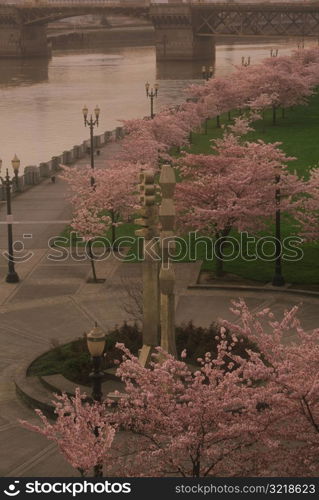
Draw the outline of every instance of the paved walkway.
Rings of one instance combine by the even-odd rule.
[[[17,419],[22,418],[38,422],[32,410],[28,409],[16,396],[13,381],[14,375],[21,365],[29,362],[50,348],[56,342],[64,343],[80,336],[91,328],[95,320],[106,330],[130,317],[124,308],[128,300],[126,289],[131,286],[139,287],[141,280],[141,264],[124,264],[112,257],[97,264],[97,274],[107,280],[100,285],[85,282],[91,271],[88,261],[76,261],[69,257],[63,262],[48,261],[46,243],[48,236],[53,235],[56,227],[38,225],[33,227],[34,235],[30,247],[34,253],[33,259],[16,267],[22,279],[18,285],[6,284],[3,278],[0,284],[0,474],[5,477],[53,477],[78,475],[64,461],[57,452],[55,446],[40,436],[24,429],[19,425]],[[206,325],[220,317],[231,318],[229,308],[230,300],[238,297],[237,291],[187,289],[187,285],[195,282],[198,272],[198,264],[177,264],[176,268],[177,282],[177,323],[193,320],[195,324]],[[51,220],[63,219],[70,210],[64,197],[65,185],[59,181],[54,185],[45,182],[13,200],[13,209],[16,217],[18,212],[26,227],[20,227],[20,236],[27,228],[31,215],[41,220],[40,214]],[[270,305],[277,315],[295,304],[300,304],[300,315],[306,330],[318,325],[318,298],[284,294],[285,293],[263,292],[240,292],[253,311]],[[0,273],[4,278],[6,266],[3,257],[0,263]],[[105,153],[102,149],[101,162]]]

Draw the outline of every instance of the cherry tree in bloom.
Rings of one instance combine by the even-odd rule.
[[[263,430],[273,418],[272,410],[265,412],[259,411],[259,403],[271,399],[267,387],[255,389],[243,382],[241,367],[236,369],[234,363],[225,370],[225,356],[230,357],[232,347],[224,342],[224,329],[221,329],[219,355],[214,361],[208,353],[202,361],[197,371],[193,372],[183,361],[179,361],[158,348],[159,362],[153,362],[150,368],[143,368],[136,358],[122,345],[118,345],[124,352],[124,360],[117,373],[125,383],[126,396],[120,399],[114,414],[114,418],[122,428],[130,432],[125,444],[125,455],[122,461],[118,453],[120,473],[130,476],[164,476],[171,475],[187,477],[231,476],[248,475],[255,469],[255,446]],[[263,375],[261,367],[258,374]]]
[[[240,106],[240,94],[232,78],[215,78],[210,80],[207,84],[208,93],[203,100],[207,108],[209,117],[214,117],[216,115],[217,127],[220,127],[220,115],[226,112],[229,112],[233,109],[238,109]]]
[[[268,144],[260,140],[256,142],[241,142],[240,137],[227,131],[222,138],[213,141],[212,149],[214,154],[204,155],[186,154],[178,160],[178,166],[183,182],[177,184],[175,194],[178,212],[178,220],[182,230],[188,229],[197,230],[204,234],[215,237],[215,243],[217,274],[222,274],[223,266],[222,245],[232,229],[239,231],[259,231],[267,222],[266,217],[273,217],[276,209],[276,201],[275,192],[279,185],[283,196],[281,210],[293,212],[300,200],[296,196],[305,191],[303,182],[285,169],[286,163],[295,159],[287,156],[279,147],[280,143]],[[237,126],[243,133],[249,125],[242,118]],[[276,175],[280,169],[281,175],[278,185]]]
[[[204,119],[203,112],[203,106],[195,103],[184,103],[174,108],[168,108],[155,115],[154,119],[141,119],[125,121],[124,128],[127,134],[122,141],[122,150],[120,154],[120,158],[131,163],[146,165],[150,168],[157,168],[158,164],[161,160],[170,160],[170,151],[172,147],[181,147],[187,145],[190,132],[200,126]]]
[[[157,168],[158,162],[161,154],[165,154],[167,150],[167,146],[163,143],[159,143],[153,133],[152,124],[150,119],[137,119],[124,122],[124,130],[126,134],[123,139],[121,151],[118,158],[122,161],[137,164],[147,165],[148,167]]]
[[[275,94],[261,94],[255,98],[247,102],[247,105],[250,110],[261,113],[263,121],[263,131],[265,131],[264,124],[264,113],[266,109],[269,109],[273,107],[273,106],[277,106],[279,102],[279,97],[278,95],[274,93]]]
[[[69,463],[73,467],[79,471],[82,476],[88,475],[93,468],[101,468],[109,453],[115,434],[115,429],[110,425],[107,416],[107,409],[105,405],[100,403],[95,402],[92,404],[85,402],[86,394],[80,394],[78,387],[75,392],[75,396],[70,398],[66,394],[60,395],[55,395],[56,401],[54,401],[55,411],[57,418],[54,423],[50,423],[40,410],[36,410],[36,414],[41,418],[42,426],[34,425],[26,421],[19,421],[26,428],[39,433],[56,443],[60,452]]]
[[[300,230],[303,237],[308,241],[318,241],[319,237],[319,169],[318,166],[310,170],[310,177],[306,184],[307,197],[304,198],[301,206],[296,215],[297,220],[301,226]]]
[[[132,209],[136,204],[135,188],[136,178],[141,165],[126,162],[125,168],[121,168],[123,164],[120,162],[108,162],[108,168],[94,168],[94,186],[90,185],[91,172],[89,167],[64,167],[64,179],[68,182],[70,191],[70,198],[73,209],[73,217],[72,226],[84,239],[88,240],[100,236],[104,236],[109,228],[112,227],[112,243],[114,243],[115,237],[115,229],[120,224],[121,220],[127,218]]]
[[[184,362],[186,352],[181,353],[182,362],[158,348],[153,363],[146,369],[121,343],[116,346],[123,351],[123,360],[116,373],[125,383],[125,393],[120,395],[117,406],[111,408],[101,404],[88,405],[78,390],[73,400],[64,395],[59,397],[56,406],[57,422],[52,424],[38,411],[43,427],[24,422],[24,426],[42,434],[55,442],[69,463],[83,474],[87,474],[92,467],[103,466],[107,475],[131,476],[236,477],[267,476],[316,477],[318,471],[319,417],[319,329],[305,332],[297,317],[297,307],[293,308],[278,319],[271,310],[265,309],[253,314],[242,300],[233,301],[232,311],[237,322],[219,320],[217,357],[213,358],[208,352],[197,367],[191,367]],[[246,337],[253,345],[243,357],[236,348]],[[127,431],[117,441],[113,441],[115,429],[109,422],[116,422],[116,430]]]
[[[252,314],[242,299],[233,303],[232,311],[239,320],[235,322],[220,320],[219,345],[217,359],[212,359],[208,353],[204,360],[200,360],[201,367],[194,372],[182,361],[178,361],[158,348],[160,361],[145,369],[122,345],[124,360],[118,371],[126,387],[126,397],[121,400],[115,413],[117,422],[134,435],[129,439],[124,462],[119,460],[127,475],[166,475],[170,474],[186,476],[316,476],[318,471],[319,445],[319,328],[306,333],[297,317],[298,308],[294,307],[279,319],[268,309]],[[235,348],[246,337],[256,345],[254,349],[247,349],[245,358],[235,353]]]
[[[94,184],[91,184],[92,172],[90,167],[64,167],[63,179],[67,181],[69,188],[69,196],[72,207],[72,218],[71,227],[87,244],[87,249],[92,268],[93,280],[97,281],[93,248],[94,240],[99,237],[105,238],[107,233],[111,228],[113,246],[116,238],[116,228],[128,214],[136,203],[134,192],[138,166],[131,163],[126,163],[124,168],[120,168],[120,164],[113,162],[108,164],[108,168],[94,168]]]
[[[290,72],[286,71],[284,66],[275,66],[274,64],[270,64],[266,63],[257,66],[254,73],[255,77],[252,83],[250,99],[252,99],[261,94],[278,95],[278,104],[274,102],[272,107],[273,111],[273,124],[276,124],[276,111],[278,107],[287,108],[299,104],[304,104],[307,102],[307,98],[312,94],[311,81],[308,77],[303,75],[298,72]]]
[[[240,300],[234,303],[232,310],[239,320],[236,324],[226,321],[221,322],[224,327],[230,329],[234,336],[245,336],[257,345],[260,354],[253,354],[255,365],[243,362],[243,376],[245,380],[258,381],[258,365],[268,366],[262,376],[263,383],[273,395],[272,407],[277,415],[262,437],[262,441],[270,447],[271,453],[271,461],[263,471],[263,475],[275,475],[304,477],[318,475],[319,451],[319,329],[305,332],[297,316],[299,308],[295,307],[285,313],[281,320],[276,319],[272,311],[267,309],[255,314],[251,313],[244,301]]]

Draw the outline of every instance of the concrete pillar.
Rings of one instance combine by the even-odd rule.
[[[90,141],[85,140],[84,142],[83,140],[82,146],[85,154],[88,154],[88,150],[90,149]]]
[[[143,258],[142,271],[143,293],[143,348],[141,352],[140,361],[144,365],[148,363],[150,354],[152,349],[159,345],[160,328],[159,305],[159,268],[160,258],[158,244],[158,207],[155,200],[155,178],[154,171],[142,171],[140,175],[140,183],[139,187],[141,195],[142,209],[140,213],[143,217],[134,221],[143,228],[135,231],[136,236],[144,238],[143,243]]]
[[[159,304],[160,300],[159,295],[159,262],[156,258],[155,253],[152,257],[153,249],[152,251],[153,244],[153,240],[144,240],[144,258],[142,274],[143,288],[143,344],[149,345],[155,347],[159,345],[160,341],[160,325]]]
[[[106,145],[109,141],[110,142],[112,134],[112,132],[110,131],[106,131],[104,134],[104,141]]]
[[[61,165],[64,165],[65,163],[65,156],[63,152],[61,155],[57,156],[58,168],[59,171],[61,169]]]
[[[80,144],[82,145],[76,146],[78,147],[79,155],[79,159],[83,158],[86,154],[86,146],[85,148],[84,143]]]
[[[156,57],[156,61],[169,61],[192,60],[213,61],[215,58],[215,48],[214,39],[211,37],[198,36],[194,34],[192,26],[166,27],[155,27],[155,35]]]
[[[161,294],[160,297],[160,313],[161,335],[161,347],[167,352],[177,357],[176,349],[175,328],[175,295],[174,291],[175,285],[175,274],[171,262],[169,268],[161,267],[159,278]]]
[[[51,162],[51,169],[53,172],[57,170],[59,166],[58,163],[58,158],[59,157],[56,156],[52,157]]]
[[[0,57],[22,58],[33,57],[50,57],[50,48],[47,42],[47,32],[46,25],[35,25],[31,26],[15,25],[2,25],[0,32]]]
[[[99,143],[99,136],[94,136],[93,139],[93,145],[94,149],[98,148],[99,146],[98,141]]]
[[[161,347],[170,354],[176,356],[175,321],[175,275],[172,263],[169,256],[174,243],[175,209],[173,198],[176,183],[175,170],[169,165],[162,165],[159,183],[162,194],[162,201],[159,210],[159,218],[162,229],[160,234],[162,263],[159,277],[160,289],[160,313],[161,335]]]
[[[72,152],[73,158],[73,160],[76,160],[80,158],[80,147],[76,145],[73,148]]]
[[[116,127],[115,132],[115,136],[117,141],[118,140],[122,139],[124,135],[123,132],[123,127]]]
[[[40,181],[40,175],[39,168],[36,166],[26,166],[24,170],[24,183],[27,185],[35,185],[39,183]]]
[[[197,35],[195,26],[198,24],[195,18],[196,14],[190,5],[184,3],[164,4],[157,3],[150,6],[150,17],[153,23],[155,30],[155,35],[156,57],[157,61],[204,60],[212,61],[214,50],[214,42],[212,37],[200,36]]]
[[[65,165],[69,165],[72,161],[72,152],[68,150],[66,151],[64,151],[62,155],[63,157],[63,164]]]
[[[41,177],[49,177],[50,175],[50,167],[48,163],[48,162],[46,163],[40,163],[39,168],[39,173]]]

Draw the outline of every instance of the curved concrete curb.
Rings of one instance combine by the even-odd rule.
[[[55,393],[61,395],[64,391],[69,396],[74,396],[75,390],[78,386],[82,394],[90,391],[89,387],[76,384],[70,381],[60,374],[52,376],[27,376],[27,372],[30,365],[34,360],[32,360],[19,367],[14,376],[14,382],[17,394],[26,405],[34,409],[40,409],[47,417],[56,419],[55,408],[53,402]],[[104,388],[107,383],[102,384],[102,391],[107,398],[111,400],[115,405],[121,396],[116,394],[114,391],[109,392]],[[92,402],[92,398],[88,395],[85,401]]]
[[[17,371],[14,378],[14,382],[17,394],[24,403],[28,406],[34,409],[40,409],[46,416],[51,418],[55,418],[54,407],[49,396],[49,392],[45,391],[44,387],[41,388],[41,383],[37,377],[27,377],[26,374],[30,363],[27,363],[20,367]]]

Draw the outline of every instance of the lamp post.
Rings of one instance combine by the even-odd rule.
[[[85,127],[89,125],[90,131],[90,145],[91,167],[92,171],[91,180],[91,186],[93,187],[95,183],[94,174],[93,176],[94,170],[94,126],[98,127],[99,123],[100,108],[99,108],[97,104],[94,110],[95,118],[94,120],[91,113],[90,118],[89,120],[88,117],[88,110],[87,106],[84,106],[82,110],[83,115],[84,119],[84,123]]]
[[[155,115],[154,112],[154,98],[157,97],[159,89],[159,84],[157,83],[154,84],[154,87],[150,88],[150,86],[149,82],[146,82],[145,85],[146,95],[150,100],[150,115],[151,119],[153,119]]]
[[[281,191],[279,183],[281,178],[280,173],[280,167],[276,169],[275,180],[276,187],[275,194],[275,205],[276,203],[275,222],[275,273],[273,277],[272,284],[274,286],[282,286],[286,283],[282,274],[281,251],[281,210],[280,206],[281,202]]]
[[[270,51],[270,57],[277,57],[278,55],[279,50],[277,49],[275,49],[271,48]]]
[[[20,161],[16,154],[15,154],[13,159],[12,161],[12,165],[15,177],[15,183],[16,191],[18,192],[20,191],[19,180],[19,175]]]
[[[96,322],[94,327],[87,335],[87,346],[90,353],[92,357],[93,366],[93,370],[90,376],[93,382],[92,385],[92,397],[95,402],[101,403],[103,394],[102,393],[102,385],[103,373],[101,370],[101,365],[102,357],[105,346],[105,334],[102,329],[98,327]],[[102,477],[103,473],[101,464],[96,464],[94,467],[94,477]],[[94,433],[98,438],[98,428],[94,428]]]
[[[11,198],[11,190],[13,182],[8,173],[8,169],[6,169],[6,176],[3,178],[0,174],[0,179],[2,184],[5,188],[6,196],[7,214],[8,248],[8,273],[6,277],[6,283],[18,283],[20,280],[18,275],[15,269],[14,259],[13,242],[13,235],[11,219],[12,219]],[[14,159],[12,161],[12,165],[14,169],[18,161],[20,165],[20,162],[15,155]],[[2,161],[0,159],[0,172],[1,174]]]
[[[244,67],[246,67],[250,66],[251,60],[250,56],[247,57],[247,59],[244,55],[243,57],[242,55],[241,64]]]
[[[213,66],[210,66],[206,68],[206,66],[202,66],[202,76],[207,82],[211,77],[212,79],[213,73]]]

